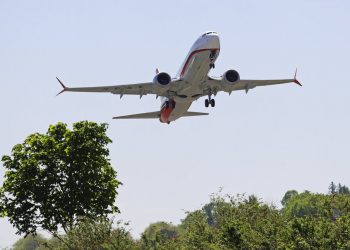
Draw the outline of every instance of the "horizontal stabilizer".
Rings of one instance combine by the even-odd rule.
[[[123,116],[113,117],[113,119],[150,119],[159,118],[160,116],[160,112],[158,111],[154,112],[142,113],[136,114]]]
[[[207,115],[210,113],[195,112],[186,112],[183,116],[183,117],[196,116]]]
[[[137,114],[122,116],[113,117],[113,119],[158,119],[160,116],[160,112],[158,111],[154,112],[142,113]],[[195,116],[208,115],[208,113],[196,112],[186,112],[181,116],[186,117]]]

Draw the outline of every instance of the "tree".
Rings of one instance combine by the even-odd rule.
[[[342,194],[350,194],[350,191],[348,187],[344,185],[341,185],[339,182],[338,186],[337,193]]]
[[[219,194],[211,196],[210,203],[204,205],[202,209],[188,213],[187,217],[183,220],[180,226],[183,232],[180,238],[182,242],[183,249],[277,249],[278,229],[283,228],[284,223],[278,211],[274,206],[265,204],[259,201],[259,198],[254,195],[249,196],[241,195],[233,196],[227,195],[223,197]]]
[[[140,242],[141,248],[142,249],[177,249],[176,245],[180,234],[179,228],[169,223],[163,222],[156,222],[158,223],[153,223],[146,228],[145,230],[142,234]]]
[[[105,218],[100,218],[96,220],[88,218],[83,218],[77,225],[64,236],[65,245],[61,242],[51,247],[54,249],[66,250],[73,249],[80,249],[91,250],[98,249],[129,250],[136,249],[136,244],[132,238],[128,230],[124,228],[120,221],[117,224],[117,228],[112,228],[113,221]]]
[[[118,208],[114,204],[117,194],[117,188],[121,184],[116,178],[116,172],[111,165],[107,145],[113,141],[106,135],[107,124],[98,124],[93,122],[84,121],[73,124],[73,130],[68,129],[66,124],[60,123],[50,126],[46,134],[35,133],[28,136],[22,144],[18,144],[13,147],[11,156],[3,156],[2,161],[6,171],[3,185],[0,190],[0,215],[7,216],[19,234],[35,234],[38,227],[57,235],[57,230],[61,227],[67,233],[83,217],[94,218],[103,217],[110,213],[118,212]]]
[[[285,194],[281,201],[281,203],[284,207],[290,199],[291,198],[296,195],[298,195],[298,192],[295,190],[288,190]]]
[[[45,245],[47,245],[47,241],[44,237],[39,234],[35,235],[37,236],[31,235],[26,236],[28,237],[22,238],[20,239],[15,242],[12,249],[15,250],[23,250],[23,249],[27,250],[31,250],[38,249],[41,245],[43,250],[44,248],[45,250]]]
[[[350,197],[349,195],[336,193],[331,195],[317,194],[309,192],[303,192],[291,198],[281,212],[281,214],[286,222],[279,239],[284,245],[284,249],[349,249],[350,245]]]
[[[326,218],[330,221],[334,221],[343,216],[350,214],[350,199],[349,195],[345,194],[328,195],[322,194],[317,194],[308,192],[304,192],[297,195],[293,196],[282,210],[283,215],[290,219],[303,217]]]
[[[329,187],[329,194],[334,194],[338,191],[336,190],[337,188],[334,182],[332,181]]]

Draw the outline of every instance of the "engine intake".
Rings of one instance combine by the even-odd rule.
[[[166,86],[171,82],[171,78],[169,74],[164,72],[160,72],[162,73],[158,73],[155,77],[154,76],[153,83],[158,85],[161,86],[165,87]]]
[[[240,76],[238,72],[235,70],[229,70],[224,73],[223,80],[224,80],[226,84],[227,83],[231,84],[236,82],[240,80]]]

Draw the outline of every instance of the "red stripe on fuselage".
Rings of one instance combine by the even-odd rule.
[[[198,53],[205,51],[220,50],[217,48],[205,48],[207,49],[202,49],[196,50],[192,52],[191,53],[188,57],[181,71],[180,76],[181,78],[185,73],[186,71],[190,61],[193,56]]]

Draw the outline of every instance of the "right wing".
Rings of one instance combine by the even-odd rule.
[[[138,95],[141,97],[148,94],[153,94],[159,96],[163,96],[167,97],[171,94],[172,88],[175,88],[179,85],[177,84],[180,80],[173,79],[171,83],[169,88],[164,88],[157,85],[152,82],[121,85],[104,86],[92,87],[66,87],[59,78],[55,77],[64,89],[56,95],[58,95],[64,92],[108,92],[114,94],[118,94],[122,97],[124,95]]]

